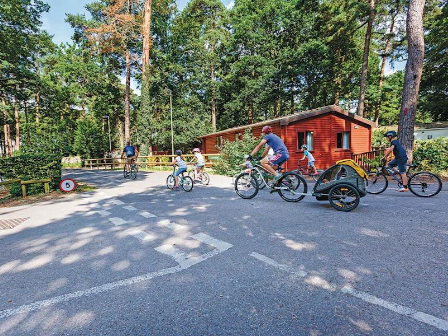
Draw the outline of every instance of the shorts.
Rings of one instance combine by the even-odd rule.
[[[315,166],[314,161],[309,161],[308,163],[308,167],[313,167],[314,169]]]
[[[174,176],[176,177],[183,173],[187,171],[187,168],[180,168],[175,172]]]
[[[275,153],[269,160],[269,164],[272,166],[277,165],[286,161],[289,159],[289,154],[283,153]]]
[[[127,156],[127,161],[128,163],[132,161],[130,160],[134,160],[135,162],[136,159],[136,155],[130,155],[132,156]]]
[[[407,161],[402,160],[398,159],[395,159],[390,162],[389,162],[388,166],[391,168],[398,166],[399,173],[402,174],[406,173],[406,165]]]
[[[201,169],[206,165],[204,164],[197,164],[196,167],[197,169]]]

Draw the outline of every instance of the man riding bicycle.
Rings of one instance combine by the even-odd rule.
[[[123,158],[125,154],[126,156],[126,161],[125,166],[127,166],[128,171],[130,167],[129,165],[135,162],[138,156],[138,152],[135,147],[130,144],[130,141],[126,141],[126,146],[123,151],[122,154],[121,158]]]
[[[260,163],[265,169],[274,175],[273,183],[275,184],[283,175],[275,170],[279,168],[277,167],[289,159],[289,153],[287,148],[281,138],[276,135],[272,132],[272,127],[267,125],[262,128],[262,132],[264,135],[263,139],[255,148],[251,153],[252,158],[264,145],[265,147],[263,153],[260,158],[263,158]],[[270,148],[272,148],[275,154],[270,158],[266,156],[268,153]]]

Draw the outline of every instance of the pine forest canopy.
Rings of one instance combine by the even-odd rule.
[[[300,110],[335,104],[347,110],[355,110],[358,99],[362,97],[362,114],[381,125],[399,124],[405,72],[385,73],[386,64],[397,62],[408,57],[406,26],[410,3],[421,1],[424,5],[423,23],[425,38],[425,54],[416,120],[422,122],[448,120],[448,70],[446,29],[448,22],[448,7],[445,0],[325,0],[235,0],[233,8],[226,8],[220,0],[191,0],[181,12],[177,7],[175,0],[95,0],[85,6],[91,17],[75,13],[67,14],[65,19],[73,28],[72,42],[56,45],[49,34],[42,29],[41,15],[50,8],[43,0],[0,0],[0,110],[2,155],[44,151],[95,157],[103,156],[109,150],[108,131],[110,125],[113,147],[119,150],[127,139],[142,145],[143,153],[147,153],[150,147],[169,151],[171,147],[171,133],[170,100],[172,106],[175,147],[188,150],[197,143],[198,136],[219,130],[290,114]],[[132,80],[140,84],[141,96],[131,91],[130,84]]]

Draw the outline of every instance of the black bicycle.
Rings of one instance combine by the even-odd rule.
[[[124,178],[130,178],[134,180],[136,179],[138,171],[138,167],[134,160],[132,160],[132,163],[126,164],[124,165],[123,172]]]
[[[431,197],[436,195],[442,190],[442,182],[438,176],[432,173],[424,171],[410,174],[411,170],[417,166],[414,164],[410,164],[407,168],[406,174],[408,177],[408,189],[415,195],[421,197]],[[367,192],[371,194],[379,194],[385,191],[388,186],[388,180],[387,175],[390,175],[397,183],[399,187],[403,187],[401,176],[398,171],[387,166],[383,160],[382,166],[377,168],[377,171],[370,172],[368,173]]]

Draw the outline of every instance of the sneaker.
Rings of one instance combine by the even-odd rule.
[[[178,191],[180,190],[180,186],[175,186],[174,185],[173,190]]]
[[[283,175],[284,174],[280,174],[276,175],[273,179],[273,184],[276,184],[278,181]]]
[[[410,190],[406,187],[403,187],[403,186],[399,188],[398,191],[401,192],[407,192]]]

